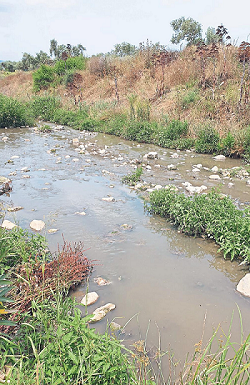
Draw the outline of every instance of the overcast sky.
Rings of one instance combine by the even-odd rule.
[[[247,39],[250,32],[250,0],[0,0],[0,60],[20,60],[24,51],[33,54],[42,50],[48,53],[51,39],[55,38],[59,44],[70,44],[75,45],[80,43],[87,48],[87,55],[111,51],[114,45],[124,41],[137,45],[148,38],[149,40],[170,46],[170,41],[172,34],[171,21],[182,16],[192,18],[202,24],[204,36],[208,26],[215,27],[222,23],[228,30],[231,37],[239,42]]]

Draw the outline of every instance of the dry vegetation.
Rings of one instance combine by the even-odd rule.
[[[244,127],[248,124],[250,113],[248,103],[248,97],[250,78],[248,64],[248,60],[240,60],[239,48],[232,46],[220,46],[214,51],[212,46],[206,46],[205,50],[192,46],[181,52],[169,52],[156,54],[147,50],[140,51],[135,55],[121,58],[110,56],[91,57],[87,62],[87,69],[83,71],[77,71],[78,75],[67,86],[60,84],[45,91],[55,95],[59,95],[64,106],[71,107],[80,102],[84,102],[89,106],[104,104],[108,109],[118,101],[118,111],[129,110],[129,98],[136,95],[138,101],[146,101],[150,106],[151,119],[159,119],[165,114],[171,119],[177,119],[189,121],[191,130],[198,125],[211,122],[220,134]],[[32,97],[32,73],[19,72],[0,79],[0,92],[8,96],[26,99]],[[107,108],[103,107],[102,114],[107,114]]]

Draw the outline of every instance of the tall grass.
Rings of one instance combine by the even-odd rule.
[[[0,95],[0,128],[11,127],[17,127],[29,125],[32,125],[33,121],[32,115],[29,109],[26,105],[13,98],[9,98],[1,94]]]

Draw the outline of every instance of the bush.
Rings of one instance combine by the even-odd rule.
[[[34,91],[37,92],[41,90],[42,89],[47,89],[51,84],[54,80],[55,76],[54,68],[51,67],[47,65],[42,64],[40,68],[38,70],[34,71],[32,75],[33,77]]]
[[[160,146],[168,148],[171,148],[172,144],[173,141],[178,140],[182,137],[185,137],[188,133],[188,123],[186,122],[182,122],[178,120],[172,120],[166,127],[162,127],[158,130],[155,142]]]
[[[150,208],[151,212],[170,219],[181,231],[189,235],[199,236],[204,234],[210,238],[213,238],[223,252],[225,259],[228,255],[232,260],[237,257],[242,258],[250,262],[250,242],[249,238],[250,218],[250,209],[241,210],[237,209],[232,200],[228,197],[223,196],[219,193],[213,191],[207,194],[197,195],[191,197],[187,197],[183,194],[177,193],[173,187],[166,190],[153,191],[150,195]]]
[[[181,105],[182,109],[188,109],[190,106],[192,104],[198,100],[199,99],[199,95],[198,90],[189,90],[183,97],[181,101]]]
[[[123,133],[123,137],[126,139],[130,140],[134,140],[140,142],[146,143],[150,143],[154,132],[158,124],[145,121],[140,121],[128,120]]]
[[[69,70],[82,70],[86,69],[86,58],[85,58],[82,56],[79,56],[75,57],[69,57],[66,61],[66,68]]]
[[[207,126],[203,128],[198,132],[198,137],[195,144],[195,148],[196,152],[201,153],[207,153],[209,154],[218,152],[219,148],[220,137],[218,133],[213,127]]]
[[[47,96],[39,97],[40,96],[36,97],[32,100],[30,105],[32,110],[35,117],[39,117],[46,121],[53,121],[55,113],[60,106],[60,101],[58,98],[51,96]]]
[[[233,135],[229,132],[225,137],[221,139],[221,148],[224,155],[229,156],[232,152],[234,148],[235,143],[235,139]]]
[[[30,111],[24,103],[20,103],[20,102],[12,98],[10,98],[0,94],[0,128],[9,127],[18,127],[22,126],[31,125],[33,124],[33,119],[32,119]]]

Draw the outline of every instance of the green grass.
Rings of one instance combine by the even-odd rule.
[[[150,204],[148,208],[152,213],[157,214],[170,220],[181,231],[186,234],[196,236],[204,235],[216,242],[220,247],[219,251],[223,252],[225,258],[228,257],[232,260],[236,258],[240,258],[250,262],[250,241],[249,237],[250,229],[250,207],[243,210],[237,209],[233,202],[229,197],[220,195],[220,193],[213,191],[207,194],[195,195],[189,198],[183,194],[177,193],[174,189],[170,188],[171,189],[155,191],[150,194]]]
[[[34,121],[30,110],[25,104],[15,99],[7,97],[1,94],[0,95],[0,128],[11,127],[18,127],[23,126],[32,125]]]
[[[142,173],[143,173],[142,167],[138,167],[134,173],[127,175],[122,178],[122,182],[129,185],[133,186],[138,182],[140,181]]]

